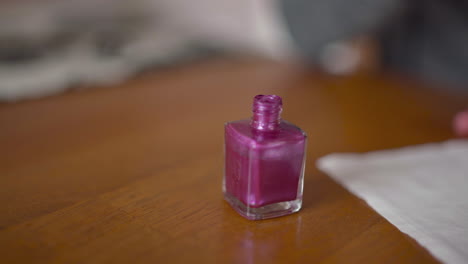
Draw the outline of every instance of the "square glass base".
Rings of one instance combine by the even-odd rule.
[[[291,214],[297,212],[301,209],[302,203],[302,199],[298,199],[289,201],[280,202],[272,204],[264,205],[266,206],[256,208],[247,206],[239,200],[228,193],[224,193],[224,197],[227,202],[240,214],[244,217],[250,220],[258,220],[278,217]]]

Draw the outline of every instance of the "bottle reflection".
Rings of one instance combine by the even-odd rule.
[[[286,256],[282,253],[289,249],[293,250],[301,245],[299,244],[302,226],[302,219],[300,215],[292,216],[286,221],[264,222],[255,222],[251,225],[247,225],[239,237],[233,249],[234,263],[243,263],[247,264],[260,263],[274,263],[282,260],[282,258]],[[288,260],[291,260],[291,256],[288,256]]]

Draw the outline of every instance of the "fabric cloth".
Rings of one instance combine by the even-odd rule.
[[[426,248],[437,258],[446,263],[468,263],[468,140],[454,140],[448,142],[406,147],[401,149],[379,151],[362,154],[332,154],[319,159],[317,163],[318,168],[323,171],[350,191],[367,202],[371,207],[399,229],[413,238]]]

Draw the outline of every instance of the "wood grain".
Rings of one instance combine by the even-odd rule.
[[[452,137],[450,122],[454,113],[467,105],[468,95],[437,90],[403,78],[388,75],[374,76],[357,75],[338,78],[298,67],[253,59],[222,59],[145,74],[123,84],[95,89],[82,89],[43,99],[0,105],[0,256],[2,263],[187,263],[199,262],[220,263],[369,263],[373,262],[406,263],[437,263],[429,253],[410,238],[399,231],[352,194],[315,169],[314,164],[318,157],[336,151],[367,151],[444,140]],[[223,200],[221,195],[223,122],[249,117],[252,96],[261,93],[274,93],[282,96],[285,104],[284,118],[302,127],[309,135],[303,211],[297,214],[270,220],[252,222],[241,218]]]

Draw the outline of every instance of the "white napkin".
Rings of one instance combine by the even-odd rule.
[[[454,140],[446,142],[407,147],[400,149],[380,151],[361,154],[332,154],[319,159],[317,163],[318,167],[353,193],[364,200],[375,210],[403,232],[408,234],[425,247],[438,259],[447,263],[468,263],[468,140]]]

